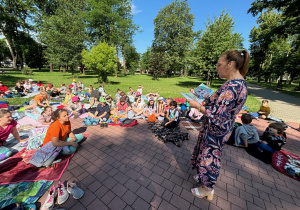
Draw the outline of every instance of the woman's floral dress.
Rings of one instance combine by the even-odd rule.
[[[206,114],[203,118],[203,124],[200,130],[198,138],[191,160],[193,168],[197,168],[198,180],[201,185],[212,189],[216,183],[220,171],[222,151],[225,143],[227,142],[232,132],[235,119],[237,114],[239,113],[247,99],[247,89],[245,80],[237,79],[226,81],[211,97],[206,99],[205,104],[206,110]]]

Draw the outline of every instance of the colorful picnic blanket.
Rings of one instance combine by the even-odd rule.
[[[27,164],[23,159],[30,159],[34,152],[28,153],[29,154],[24,158],[25,149],[23,149],[12,157],[1,164],[0,165],[0,173],[1,175],[0,184],[8,184],[29,181],[38,181],[42,180],[51,181],[55,181],[59,180],[68,164],[70,159],[74,155],[63,155],[59,157],[62,161],[54,164],[47,168],[37,168],[31,164]]]
[[[1,209],[11,204],[16,203],[32,204],[36,202],[48,189],[51,185],[52,185],[53,181],[38,181],[34,182],[23,182],[12,184],[0,185],[0,209]]]
[[[192,122],[185,119],[186,120],[181,119],[181,122],[184,127],[188,130],[200,131],[198,130],[201,128],[201,124],[199,123]]]

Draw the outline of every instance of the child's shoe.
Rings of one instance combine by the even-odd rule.
[[[20,111],[18,112],[23,111],[25,110],[25,107],[22,107],[20,108],[16,111]]]
[[[73,194],[73,198],[76,199],[80,199],[84,194],[83,190],[78,187],[75,182],[68,182],[67,185],[67,192],[71,194]]]
[[[54,204],[54,200],[57,193],[56,189],[54,185],[51,186],[53,187],[51,187],[48,195],[41,209],[42,210],[47,210],[53,208]]]
[[[59,181],[57,188],[58,192],[58,196],[57,201],[59,205],[60,205],[67,201],[69,197],[69,193],[67,192],[65,187],[63,183]]]
[[[103,124],[105,129],[106,127],[107,129],[108,125],[105,121]]]
[[[100,128],[104,128],[104,123],[101,122],[100,124]]]

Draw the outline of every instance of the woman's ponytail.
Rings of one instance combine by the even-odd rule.
[[[241,51],[241,55],[244,57],[244,61],[242,66],[239,70],[242,76],[245,77],[248,71],[249,62],[250,58],[250,56],[247,50],[245,49]]]

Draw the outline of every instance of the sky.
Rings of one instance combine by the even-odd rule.
[[[244,48],[248,49],[250,44],[249,41],[249,37],[251,29],[256,25],[256,17],[253,17],[252,14],[247,14],[247,10],[251,7],[251,3],[255,0],[188,0],[189,5],[191,9],[191,13],[195,16],[194,23],[194,31],[205,30],[205,22],[207,22],[208,18],[212,19],[216,16],[219,16],[222,10],[225,9],[232,16],[234,21],[236,25],[235,32],[241,33],[245,40],[243,43],[244,44]],[[134,44],[138,52],[142,53],[146,52],[147,48],[151,46],[152,42],[154,39],[154,26],[153,21],[160,9],[164,7],[172,2],[172,0],[133,0],[132,4],[133,16],[133,20],[135,24],[139,25],[142,32],[138,33],[134,36]]]

